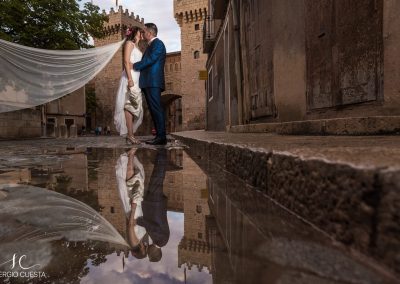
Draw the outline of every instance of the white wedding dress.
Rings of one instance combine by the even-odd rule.
[[[134,169],[134,175],[127,180],[127,176],[126,175],[128,166],[129,156],[125,153],[118,158],[115,168],[116,172],[117,186],[121,202],[122,202],[122,207],[128,220],[131,212],[131,198],[135,202],[137,206],[135,211],[134,218],[136,219],[143,216],[142,205],[143,198],[144,194],[144,188],[145,172],[143,166],[139,160],[135,156],[133,160],[133,165],[131,165]],[[139,225],[135,225],[134,230],[136,235],[140,240],[146,233],[146,229]],[[134,188],[131,186],[137,182],[138,186]],[[132,192],[133,188],[136,192]]]
[[[121,136],[126,136],[128,130],[126,125],[125,112],[125,106],[128,105],[129,107],[128,111],[134,116],[133,129],[134,134],[138,128],[141,124],[143,120],[142,91],[139,87],[139,81],[140,73],[139,71],[131,70],[132,78],[135,85],[131,88],[131,92],[127,91],[128,83],[128,79],[124,70],[121,77],[119,88],[117,93],[114,117],[114,123],[118,132],[119,132]],[[135,45],[131,53],[130,58],[130,62],[133,64],[140,61],[143,55],[141,51]],[[137,105],[132,106],[130,98],[134,100]]]

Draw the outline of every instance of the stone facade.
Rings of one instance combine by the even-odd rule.
[[[4,113],[0,114],[0,139],[9,139],[26,138],[41,137],[41,111],[37,109],[25,109],[17,111]]]
[[[209,57],[207,63],[208,77],[207,130],[222,130],[235,126],[237,131],[249,132],[249,128],[237,126],[261,123],[265,124],[328,119],[340,119],[400,116],[400,88],[398,56],[396,55],[400,47],[400,37],[399,20],[394,16],[400,12],[400,4],[393,0],[366,0],[343,3],[331,0],[327,0],[317,4],[311,0],[304,1],[272,0],[239,1],[235,0],[228,1],[216,0],[210,9],[214,18],[210,23],[204,41],[208,48]],[[347,124],[345,134],[371,134],[367,125],[361,132],[354,132],[352,123]],[[388,132],[383,122],[379,132],[396,133],[397,129]],[[301,133],[308,133],[305,127]]]
[[[85,116],[86,108],[85,91],[85,87],[83,87],[59,99],[46,104],[45,106],[46,120],[46,136],[53,137],[59,137],[59,129],[61,125],[66,125],[68,133],[72,134],[70,130],[72,125],[75,125],[80,132],[83,126],[86,127],[86,121]]]
[[[172,52],[167,54],[164,73],[165,75],[166,89],[164,93],[163,91],[163,95],[172,93],[175,94],[180,95],[182,92],[182,82],[181,78],[182,74],[181,69],[181,52]]]
[[[181,56],[181,52],[172,52],[167,54],[166,62],[165,67],[165,76],[166,90],[162,94],[162,101],[165,107],[166,123],[166,128],[169,133],[181,131],[182,129],[182,87]]]
[[[0,114],[0,139],[36,138],[42,135],[50,137],[59,137],[59,129],[61,125],[66,125],[67,135],[70,134],[70,129],[72,125],[76,126],[78,130],[82,129],[82,126],[86,126],[85,111],[86,113],[85,96],[85,88],[83,87],[70,94],[34,109],[27,109]]]
[[[207,56],[203,54],[202,39],[204,21],[207,14],[208,0],[195,1],[185,0],[174,0],[174,9],[175,17],[181,29],[181,39],[182,83],[181,81],[182,94],[183,130],[204,129],[205,123],[205,81],[199,80],[199,71],[205,70]]]

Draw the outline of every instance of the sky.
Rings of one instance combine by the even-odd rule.
[[[128,8],[129,13],[134,12],[135,16],[138,15],[146,21],[144,22],[153,22],[158,26],[159,32],[158,36],[165,44],[168,52],[181,51],[180,30],[173,13],[173,0],[118,0],[118,5],[122,5],[124,10]],[[93,4],[99,6],[101,10],[105,9],[107,13],[112,6],[116,11],[116,0],[93,0]],[[81,2],[90,2],[85,0]]]

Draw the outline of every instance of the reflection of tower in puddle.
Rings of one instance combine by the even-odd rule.
[[[98,202],[101,209],[101,215],[114,226],[121,235],[126,239],[126,219],[117,188],[115,169],[115,164],[120,155],[124,152],[120,149],[93,149],[90,155],[93,165],[89,172],[89,189],[97,192]]]
[[[183,175],[184,171],[182,167],[183,165],[183,149],[175,149],[168,152],[168,165],[164,182],[163,192],[167,196],[168,200],[168,211],[183,212],[184,207],[183,186]]]
[[[179,244],[178,253],[178,266],[180,267],[185,264],[190,270],[194,264],[200,272],[204,267],[207,267],[209,272],[212,273],[210,245],[207,238],[208,232],[206,224],[206,218],[210,213],[208,203],[207,177],[201,170],[194,161],[191,160],[185,152],[183,161],[184,165],[182,174],[183,178],[182,184],[184,203],[184,236]]]

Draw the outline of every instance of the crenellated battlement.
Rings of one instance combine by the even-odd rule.
[[[122,6],[119,6],[118,10],[114,10],[112,7],[108,13],[104,9],[102,12],[103,15],[107,15],[109,19],[108,23],[104,23],[104,34],[109,35],[116,34],[124,32],[129,26],[144,26],[144,18],[140,18],[140,16],[135,14],[127,9],[124,10]]]
[[[110,8],[110,12],[108,13],[103,9],[102,13],[110,17],[114,17],[119,15],[127,17],[136,21],[139,23],[144,24],[144,18],[140,18],[139,15],[136,15],[136,17],[132,11],[130,14],[128,9],[126,9],[124,10],[122,5],[121,4],[116,12],[114,9],[115,8]]]
[[[174,0],[174,7],[175,19],[181,27],[183,23],[187,23],[200,21],[204,21],[207,15],[208,7],[208,0],[197,1],[193,3],[193,1],[185,0]]]

